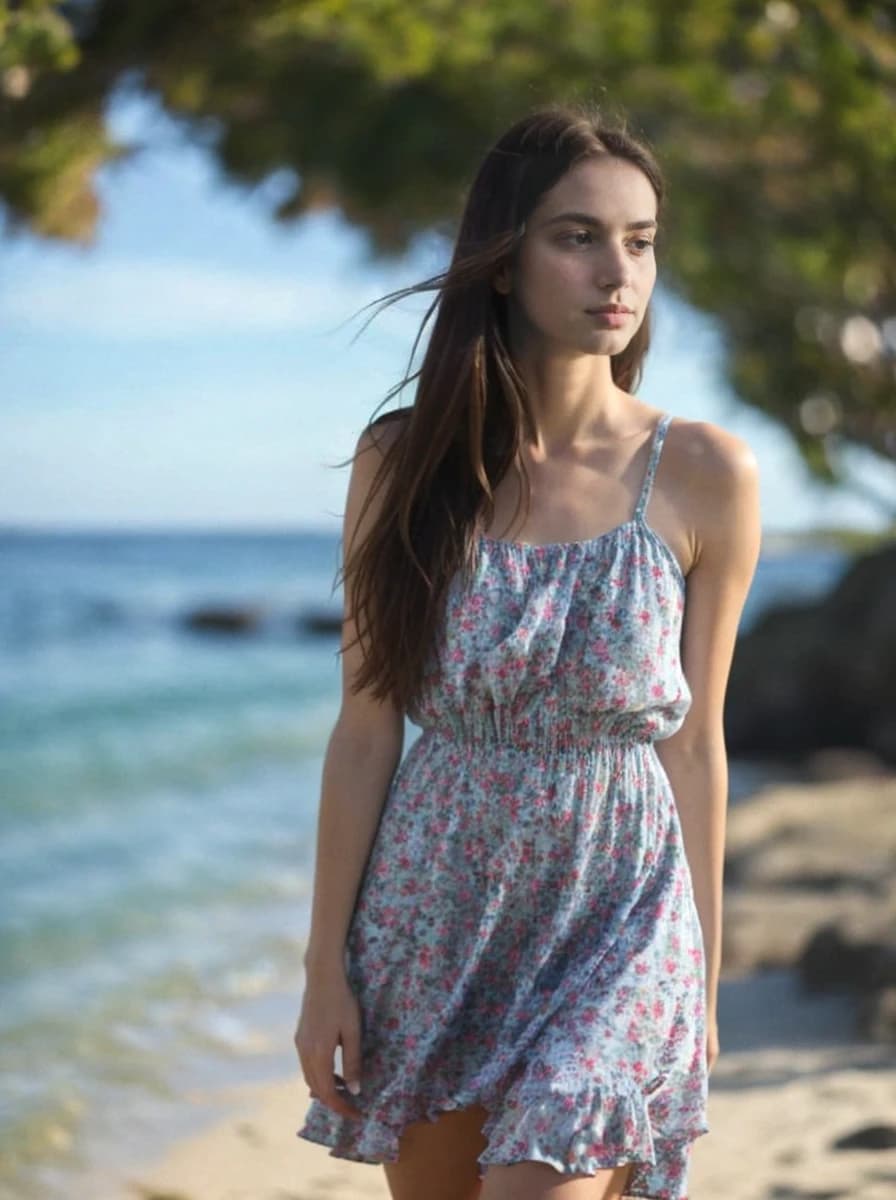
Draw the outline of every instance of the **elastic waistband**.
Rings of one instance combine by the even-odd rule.
[[[494,728],[487,725],[476,727],[441,725],[425,725],[423,735],[447,739],[461,746],[480,752],[518,751],[523,753],[586,756],[615,748],[633,748],[653,745],[654,738],[640,731],[599,731],[584,739],[580,732],[572,733],[565,730],[548,728],[532,732]]]

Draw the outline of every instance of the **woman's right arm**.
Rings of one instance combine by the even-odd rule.
[[[345,975],[344,950],[349,924],[391,779],[400,760],[403,746],[404,713],[391,702],[375,700],[366,689],[355,695],[350,685],[361,663],[361,646],[355,642],[356,624],[349,610],[349,588],[345,588],[342,642],[342,698],[339,714],[329,739],[324,760],[319,810],[311,921],[304,959],[306,986],[301,1021],[295,1038],[307,1084],[324,1103],[347,1115],[356,1112],[334,1088],[333,1055],[338,1041],[343,1043],[343,1076],[348,1083],[360,1078],[360,1033],[357,1006],[349,991]],[[348,487],[343,534],[343,550],[364,537],[376,516],[382,491],[375,497],[361,519],[360,511],[380,461],[381,450],[366,431],[359,440]],[[395,435],[391,423],[378,431],[378,442]]]

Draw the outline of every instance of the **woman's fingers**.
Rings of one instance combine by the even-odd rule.
[[[360,1092],[363,1082],[361,1076],[361,1047],[360,1024],[354,1020],[343,1029],[342,1040],[343,1077],[350,1093],[355,1095]]]
[[[294,1039],[304,1079],[312,1097],[342,1116],[356,1119],[362,1116],[352,1097],[359,1093],[361,1082],[361,1016],[358,1002],[344,979],[329,979],[306,988],[300,1017]],[[342,1061],[338,1063],[342,1074],[337,1074],[335,1059],[338,1047]]]
[[[304,1078],[312,1098],[318,1100],[341,1115],[357,1119],[362,1115],[352,1101],[344,1080],[333,1071],[333,1052],[328,1053],[324,1049],[300,1059]]]
[[[318,1098],[325,1105],[341,1115],[353,1119],[359,1119],[362,1115],[356,1106],[351,1101],[351,1097],[346,1090],[345,1083],[340,1076],[333,1073],[331,1079],[330,1085],[322,1090]]]

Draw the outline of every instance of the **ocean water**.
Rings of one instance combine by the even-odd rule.
[[[336,535],[312,533],[42,533],[8,530],[0,539],[0,1199],[51,1200],[86,1194],[96,1162],[137,1159],[151,1141],[184,1132],[190,1120],[186,1098],[207,1086],[299,1071],[291,1039],[304,985],[301,963],[310,907],[319,782],[324,750],[339,704],[338,638],[305,634],[297,619],[310,610],[338,611],[342,597],[332,590],[339,549]],[[770,602],[823,594],[847,561],[835,550],[763,555],[744,616],[745,629]],[[205,604],[258,609],[258,625],[248,634],[201,633],[186,627],[184,616]],[[748,787],[749,768],[732,763],[732,789]]]

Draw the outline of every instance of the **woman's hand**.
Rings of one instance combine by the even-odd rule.
[[[347,1088],[354,1084],[360,1085],[361,1047],[361,1017],[360,1006],[348,983],[343,969],[335,967],[324,972],[306,973],[306,986],[294,1040],[305,1081],[309,1087],[311,1096],[343,1116],[358,1119],[362,1114],[350,1100]],[[333,1071],[335,1050],[341,1042],[344,1078]]]

